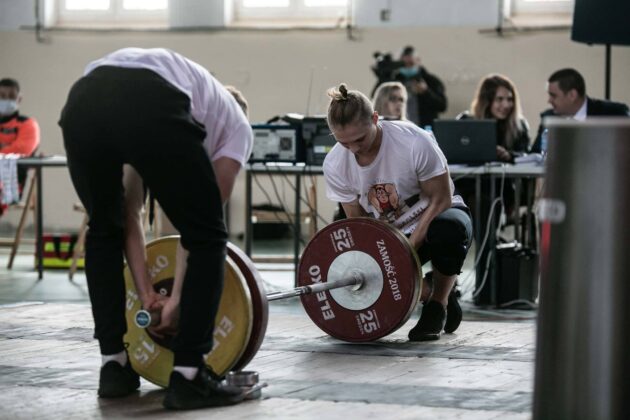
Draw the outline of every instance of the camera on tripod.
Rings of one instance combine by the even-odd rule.
[[[374,90],[381,84],[385,82],[393,81],[395,71],[403,66],[403,62],[399,60],[394,60],[391,53],[381,53],[380,51],[376,51],[373,55],[375,62],[371,68],[378,80],[375,86]]]

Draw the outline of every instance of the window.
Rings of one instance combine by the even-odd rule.
[[[573,14],[575,0],[513,0],[513,13],[518,14],[550,14],[554,13],[559,14]]]
[[[101,24],[105,26],[117,26],[135,24],[139,23],[158,26],[165,26],[167,22],[168,0],[59,0],[58,5],[58,23],[62,25],[75,25],[82,26],[96,24]]]
[[[235,0],[235,21],[242,22],[264,21],[268,22],[275,21],[293,22],[300,21],[312,21],[336,23],[346,18],[348,12],[349,0]]]
[[[504,18],[515,28],[543,29],[550,28],[558,29],[563,28],[570,28],[572,23],[572,18],[575,0],[505,0]]]

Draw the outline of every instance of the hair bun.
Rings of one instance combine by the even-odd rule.
[[[341,94],[343,100],[347,100],[348,98],[348,92],[347,87],[346,85],[342,83],[339,87],[339,91]]]

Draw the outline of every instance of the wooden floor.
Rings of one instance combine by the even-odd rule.
[[[261,349],[247,369],[259,371],[261,380],[270,384],[263,391],[263,398],[227,408],[172,413],[164,411],[160,405],[165,392],[144,380],[140,392],[121,400],[101,400],[96,397],[100,359],[97,344],[92,338],[92,320],[82,273],[73,284],[68,281],[64,273],[47,273],[43,281],[36,281],[31,257],[12,271],[0,270],[0,419],[93,418],[210,418],[250,419],[254,418],[345,419],[389,418],[402,419],[522,419],[531,418],[534,358],[535,326],[532,311],[479,311],[467,305],[465,320],[458,331],[432,343],[409,343],[405,335],[417,320],[417,313],[400,330],[379,342],[357,345],[340,342],[329,337],[313,325],[295,300],[271,303],[268,332]],[[283,274],[264,273],[266,277]],[[6,259],[2,256],[0,262],[3,266]]]

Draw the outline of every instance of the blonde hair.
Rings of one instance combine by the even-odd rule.
[[[331,99],[328,109],[327,118],[329,127],[343,127],[349,124],[357,122],[362,122],[369,123],[374,113],[374,110],[370,101],[364,94],[356,90],[348,90],[346,83],[341,83],[338,88],[331,88],[326,92]]]
[[[385,113],[390,96],[396,91],[400,92],[403,99],[403,105],[401,111],[401,120],[406,120],[407,106],[407,91],[403,84],[399,82],[386,82],[379,85],[375,92],[372,100],[375,112],[382,116],[386,116]]]
[[[471,114],[478,119],[494,119],[491,111],[491,107],[499,87],[503,87],[512,93],[514,102],[514,106],[511,112],[506,119],[504,133],[505,145],[509,150],[512,146],[521,129],[520,123],[522,116],[520,101],[518,92],[512,81],[507,77],[500,74],[490,74],[482,79],[479,84],[474,98],[471,105]]]
[[[248,112],[248,103],[242,92],[233,86],[229,85],[224,86],[226,89],[234,98],[243,111],[246,117],[249,117]]]

